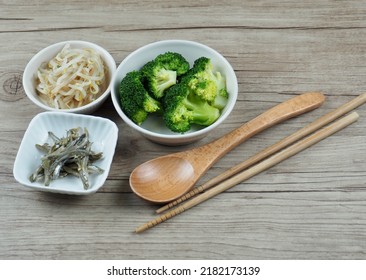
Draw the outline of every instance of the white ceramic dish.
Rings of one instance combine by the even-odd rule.
[[[168,145],[178,145],[187,144],[198,140],[204,137],[226,119],[233,109],[237,99],[238,89],[237,77],[231,65],[220,53],[205,45],[196,42],[183,40],[166,40],[149,44],[138,49],[127,56],[120,64],[113,78],[111,93],[112,100],[115,108],[119,115],[128,125],[136,130],[149,139],[155,142]],[[177,52],[186,58],[192,66],[194,61],[201,56],[205,56],[210,58],[216,70],[220,72],[226,78],[227,88],[229,95],[228,103],[223,110],[221,115],[217,121],[208,127],[192,126],[191,130],[183,134],[173,132],[168,129],[160,118],[150,115],[146,121],[140,126],[136,124],[125,115],[120,106],[119,93],[119,86],[121,81],[126,74],[131,71],[140,69],[144,64],[153,59],[158,55],[168,51]]]
[[[16,180],[23,185],[41,191],[80,195],[84,195],[94,193],[103,185],[108,175],[114,154],[118,136],[118,129],[115,123],[105,118],[90,116],[60,112],[43,112],[34,117],[31,121],[24,135],[14,163],[13,173]],[[50,185],[46,186],[41,182],[30,182],[29,177],[36,169],[40,165],[42,153],[34,145],[49,142],[48,131],[52,131],[56,136],[60,137],[65,136],[66,131],[75,127],[87,128],[90,135],[90,141],[93,142],[92,149],[97,152],[103,152],[103,158],[94,163],[105,171],[101,175],[94,174],[90,176],[90,189],[84,190],[83,185],[80,179],[74,176],[70,176],[52,181]]]
[[[57,43],[49,46],[43,49],[33,56],[26,66],[23,75],[23,79],[22,81],[25,92],[29,99],[35,104],[45,110],[87,114],[91,113],[99,108],[110,94],[112,78],[116,70],[116,63],[112,56],[103,48],[91,42],[71,40]],[[99,54],[104,62],[107,69],[107,82],[108,86],[105,91],[101,94],[99,98],[88,104],[78,108],[68,109],[56,109],[45,104],[41,101],[37,94],[36,89],[37,71],[41,64],[49,61],[59,53],[66,44],[70,44],[70,48],[92,48]]]

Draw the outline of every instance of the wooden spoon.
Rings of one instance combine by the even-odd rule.
[[[193,149],[164,156],[145,162],[134,169],[130,176],[130,185],[133,191],[140,197],[146,200],[157,203],[165,203],[174,200],[189,191],[206,171],[223,156],[238,145],[254,135],[280,122],[309,111],[319,107],[324,102],[325,98],[321,93],[309,92],[292,98],[270,109],[238,128],[218,139],[210,143]]]

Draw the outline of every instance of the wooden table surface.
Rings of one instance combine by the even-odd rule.
[[[168,221],[142,234],[134,234],[134,228],[155,217],[154,212],[157,207],[138,198],[129,187],[129,175],[137,165],[155,157],[201,145],[216,139],[275,105],[296,95],[309,91],[320,91],[326,95],[326,102],[319,109],[285,122],[263,132],[239,146],[213,166],[200,182],[203,182],[236,164],[366,91],[366,4],[362,1],[202,1],[198,0],[142,1],[54,1],[4,1],[0,2],[0,118],[0,259],[366,259],[366,107],[358,108],[360,118],[358,122],[303,152]],[[41,49],[56,42],[73,39],[91,41],[106,48],[112,55],[118,65],[129,53],[146,44],[163,39],[184,39],[197,41],[213,48],[222,53],[232,65],[238,78],[239,92],[237,103],[231,115],[215,132],[198,142],[184,147],[168,147],[153,143],[130,129],[116,113],[110,98],[94,115],[109,118],[119,127],[119,138],[109,176],[104,186],[96,194],[82,197],[38,192],[24,187],[15,181],[12,171],[16,154],[25,131],[31,119],[42,111],[27,99],[21,84],[23,70],[31,57]]]

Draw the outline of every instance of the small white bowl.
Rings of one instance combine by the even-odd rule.
[[[220,53],[205,45],[196,42],[183,40],[165,40],[149,44],[138,49],[127,56],[120,64],[113,78],[111,92],[112,101],[116,110],[122,119],[130,126],[152,141],[162,144],[169,145],[181,145],[193,142],[203,138],[226,119],[233,109],[237,99],[238,89],[237,77],[231,65]],[[192,126],[191,130],[183,134],[170,131],[165,125],[162,119],[150,114],[146,121],[140,126],[136,124],[125,115],[120,106],[119,90],[120,82],[129,71],[138,70],[146,63],[152,60],[158,55],[169,51],[179,53],[185,57],[192,67],[195,60],[200,57],[204,56],[210,58],[216,71],[220,71],[222,75],[226,78],[227,89],[229,94],[229,99],[218,120],[214,123],[207,127],[196,126]]]
[[[14,178],[20,183],[25,186],[41,191],[79,195],[84,195],[94,193],[103,185],[108,175],[114,154],[118,136],[118,129],[115,123],[107,119],[99,117],[77,114],[61,112],[43,112],[34,117],[31,121],[25,133],[23,138],[15,160],[13,171]],[[90,188],[85,190],[79,177],[69,176],[51,181],[50,185],[46,186],[41,182],[36,181],[32,183],[28,178],[37,168],[41,163],[41,156],[44,154],[38,150],[34,145],[49,142],[48,131],[52,131],[56,136],[61,137],[65,136],[67,130],[76,127],[87,128],[92,146],[92,150],[99,152],[103,152],[103,158],[95,162],[95,165],[105,170],[102,174],[94,174],[90,175]]]
[[[23,75],[23,79],[22,81],[25,92],[29,99],[35,104],[43,109],[51,111],[57,111],[73,113],[90,114],[99,108],[110,94],[112,78],[116,70],[116,63],[112,56],[103,48],[93,43],[84,41],[70,40],[72,41],[64,41],[49,46],[43,49],[33,56],[26,66]],[[70,44],[70,48],[92,48],[100,55],[108,71],[107,74],[107,83],[108,85],[106,89],[97,99],[90,103],[79,108],[67,109],[57,109],[49,106],[40,99],[36,91],[37,71],[42,64],[46,63],[56,56],[66,44]]]

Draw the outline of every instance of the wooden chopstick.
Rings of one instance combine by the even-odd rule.
[[[156,213],[160,214],[165,211],[172,208],[177,205],[214,186],[226,179],[270,156],[284,148],[294,143],[300,139],[312,133],[322,127],[362,105],[366,102],[366,92],[325,115],[319,118],[313,122],[289,136],[265,149],[243,162],[229,169],[199,186],[177,199],[156,210]]]
[[[309,136],[303,139],[257,164],[248,169],[237,174],[227,180],[222,182],[216,186],[197,196],[149,222],[135,229],[135,233],[140,233],[161,223],[189,209],[202,202],[203,202],[216,195],[227,190],[245,180],[250,178],[259,173],[271,167],[296,154],[313,145],[340,130],[355,122],[359,116],[355,111]]]

